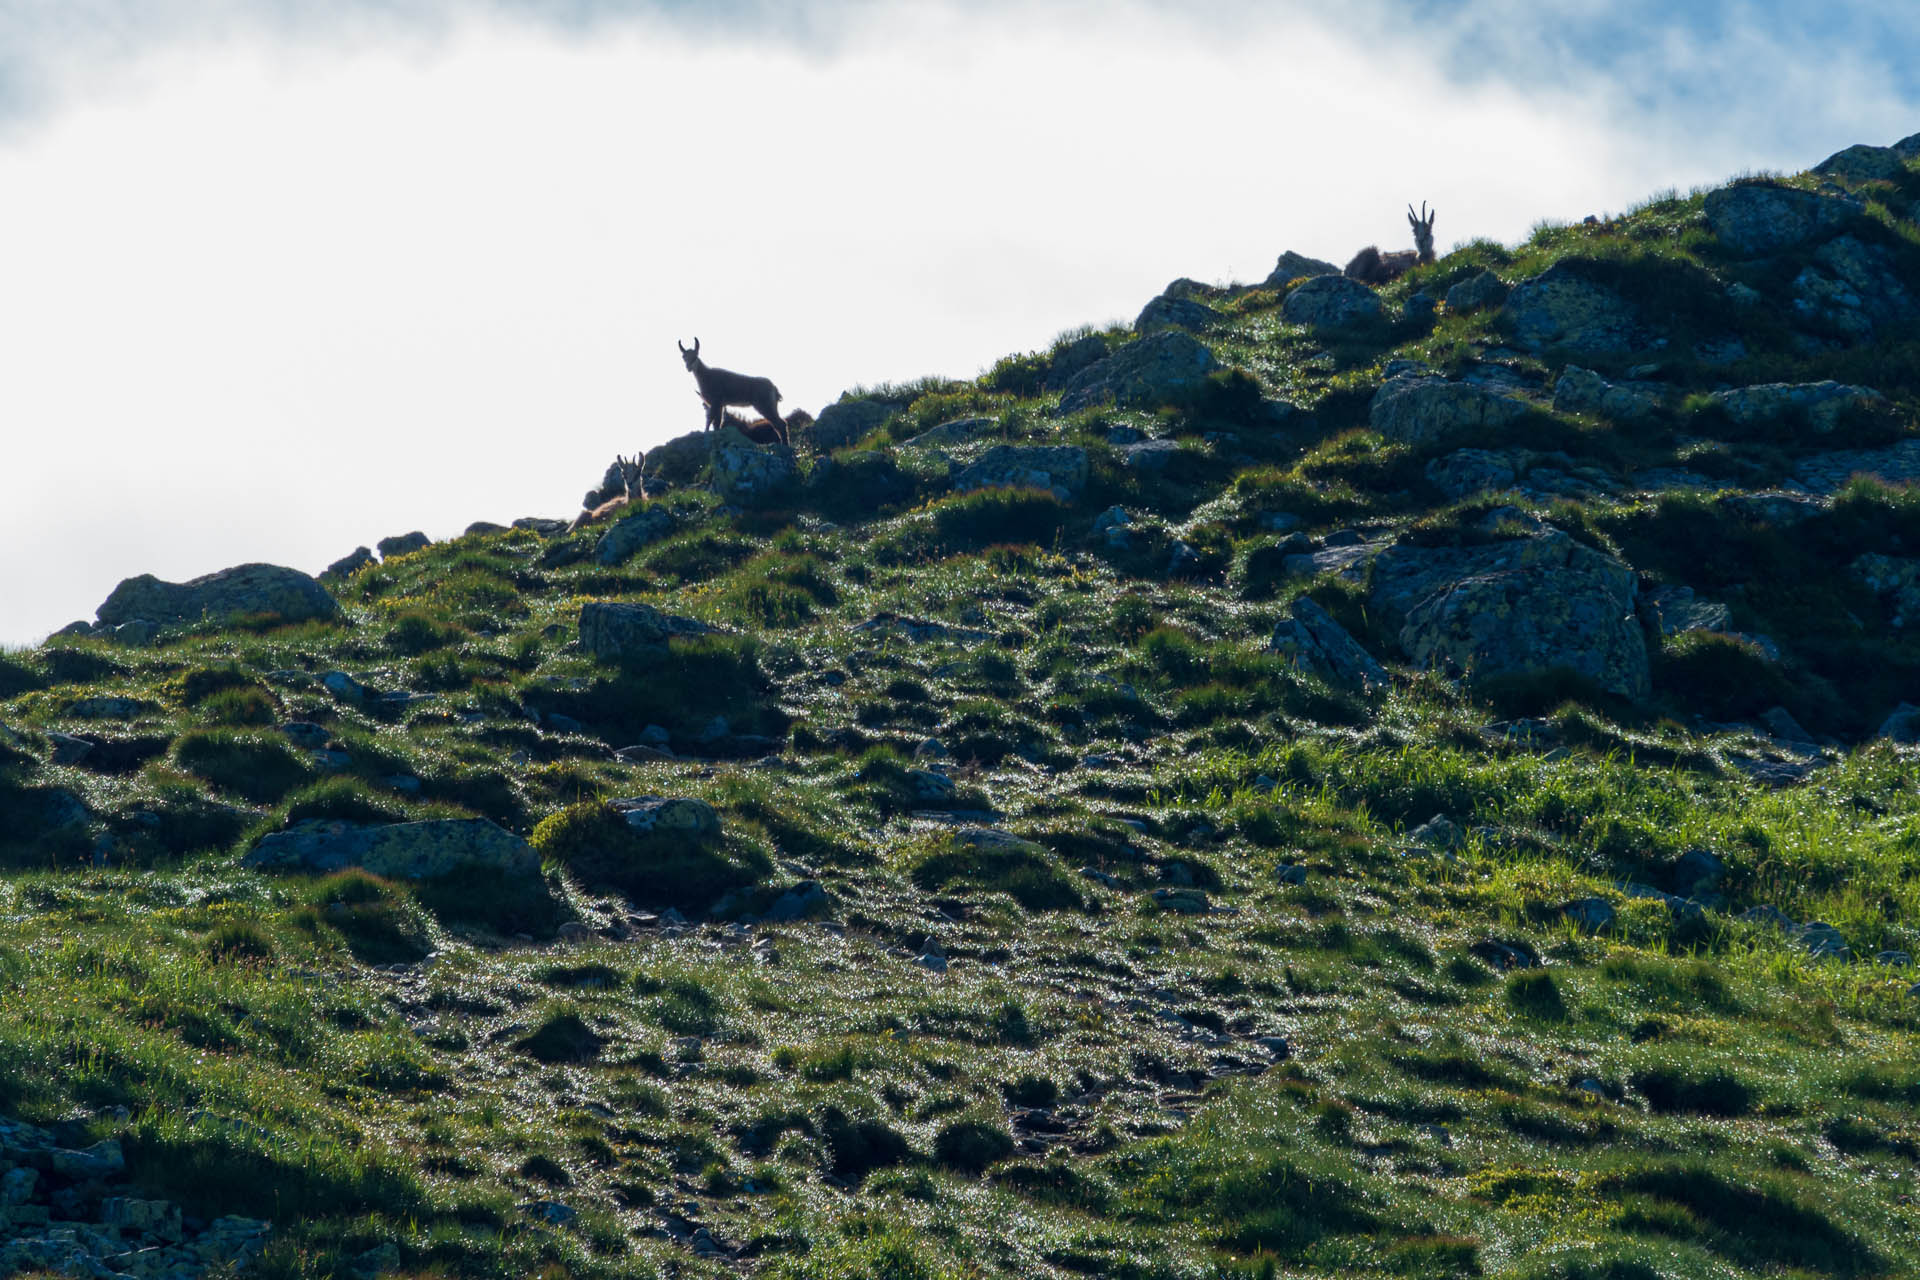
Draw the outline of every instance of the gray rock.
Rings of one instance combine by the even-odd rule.
[[[1109,402],[1121,407],[1156,407],[1182,398],[1220,366],[1210,350],[1187,332],[1170,329],[1149,334],[1123,346],[1073,375],[1064,385],[1058,412],[1065,414]]]
[[[50,1167],[56,1176],[72,1180],[103,1179],[126,1170],[126,1162],[120,1143],[112,1139],[107,1139],[82,1150],[55,1149],[49,1153]]]
[[[581,646],[596,658],[607,661],[632,660],[656,654],[664,649],[670,640],[677,637],[694,637],[714,634],[717,629],[694,619],[669,614],[644,603],[595,601],[582,605],[578,631]]]
[[[1000,420],[992,417],[972,416],[949,420],[931,427],[915,436],[905,443],[918,447],[931,446],[949,446],[963,444],[997,430]]]
[[[1598,897],[1587,897],[1568,902],[1559,908],[1563,918],[1571,921],[1584,932],[1591,934],[1602,932],[1612,927],[1617,917],[1616,910],[1608,899]]]
[[[648,451],[643,459],[644,485],[649,496],[657,496],[673,488],[690,486],[709,464],[712,448],[712,433],[700,430],[682,434]],[[603,489],[607,500],[620,495],[625,491],[616,469],[609,468],[615,485],[610,493]]]
[[[1564,667],[1604,689],[1629,698],[1643,698],[1649,690],[1649,666],[1643,633],[1634,614],[1635,578],[1631,569],[1617,559],[1579,543],[1560,530],[1549,529],[1531,536],[1469,547],[1437,548],[1395,545],[1374,559],[1369,600],[1398,630],[1402,647],[1415,663],[1480,677],[1539,674]]]
[[[1641,614],[1660,636],[1673,636],[1694,630],[1726,632],[1730,625],[1730,610],[1726,604],[1698,598],[1691,587],[1667,585],[1654,588],[1638,597],[1636,603]]]
[[[598,563],[609,566],[619,565],[646,546],[667,536],[674,529],[676,522],[673,512],[663,505],[647,503],[632,513],[610,524],[595,544],[593,556]]]
[[[1920,745],[1920,708],[1903,701],[1887,716],[1876,732],[1876,738],[1887,740],[1900,745]]]
[[[567,531],[570,522],[566,519],[534,517],[520,517],[512,522],[511,528],[517,530],[532,531],[543,537],[557,536]]]
[[[1120,450],[1123,465],[1130,469],[1146,472],[1162,471],[1182,447],[1178,441],[1164,438],[1156,438],[1125,445]]]
[[[86,719],[131,719],[145,711],[155,709],[154,704],[128,697],[109,695],[97,695],[76,700],[66,706],[65,713],[72,717]]]
[[[1788,936],[1797,943],[1814,959],[1831,958],[1847,960],[1852,958],[1852,952],[1844,937],[1837,928],[1825,922],[1813,921],[1796,927],[1787,931]]]
[[[1553,405],[1556,412],[1590,414],[1629,424],[1642,423],[1658,414],[1664,406],[1665,390],[1660,384],[1644,382],[1611,382],[1594,372],[1569,364],[1562,371],[1555,385]]]
[[[148,574],[123,580],[96,611],[99,624],[115,625],[139,619],[163,625],[226,621],[237,617],[274,615],[286,622],[339,619],[341,609],[316,579],[293,569],[267,564],[246,564],[199,577],[184,583],[168,583]]]
[[[907,771],[907,778],[914,791],[913,808],[938,809],[951,808],[957,797],[957,786],[952,780],[943,774],[923,769],[912,769]]]
[[[890,402],[871,399],[843,399],[822,409],[811,430],[811,436],[815,449],[828,451],[861,439],[882,425],[904,406]]]
[[[1207,894],[1201,890],[1189,887],[1162,887],[1151,891],[1151,900],[1162,909],[1179,914],[1190,915],[1208,914],[1212,908]]]
[[[322,687],[339,699],[352,702],[362,702],[368,695],[367,687],[347,673],[339,671],[328,671],[319,678]]]
[[[1725,876],[1724,860],[1709,850],[1696,847],[1684,851],[1674,864],[1670,878],[1675,891],[1689,897],[1698,897],[1712,893],[1720,888]]]
[[[1506,299],[1509,289],[1491,270],[1483,270],[1477,274],[1452,286],[1447,290],[1444,301],[1448,313],[1459,313],[1498,305]]]
[[[1385,317],[1378,296],[1367,286],[1342,275],[1318,275],[1308,279],[1289,292],[1282,306],[1282,318],[1289,323],[1304,325],[1316,331],[1348,331],[1381,323]]]
[[[1457,850],[1466,843],[1466,833],[1459,825],[1444,815],[1437,814],[1410,832],[1409,839],[1425,848],[1441,851]]]
[[[1501,491],[1515,487],[1526,465],[1526,452],[1517,450],[1493,451],[1478,449],[1462,449],[1430,461],[1424,470],[1425,477],[1449,499],[1456,501],[1476,493]]]
[[[1793,311],[1799,316],[1835,331],[1846,340],[1859,341],[1871,336],[1879,326],[1911,320],[1916,310],[1913,294],[1902,280],[1899,265],[1887,247],[1867,244],[1852,236],[1842,234],[1814,252],[1814,262],[1795,277]]]
[[[361,569],[377,563],[376,559],[370,549],[361,545],[352,552],[329,564],[323,572],[322,576],[347,577]]]
[[[1403,303],[1402,314],[1402,321],[1408,325],[1422,326],[1431,325],[1435,317],[1437,305],[1431,296],[1422,291],[1408,296]]]
[[[1795,481],[1814,494],[1831,494],[1843,487],[1855,474],[1871,476],[1890,484],[1906,484],[1920,481],[1920,440],[1909,439],[1884,449],[1835,451],[1806,457],[1795,468]]]
[[[1804,424],[1818,434],[1832,433],[1843,412],[1886,405],[1886,398],[1872,388],[1830,381],[1807,383],[1779,383],[1761,384],[1711,393],[1707,400],[1737,426],[1750,427],[1783,423]]]
[[[383,560],[425,549],[433,543],[423,532],[414,531],[406,534],[392,536],[378,540],[376,547]]]
[[[1884,967],[1901,968],[1912,967],[1912,955],[1905,950],[1889,949],[1877,952],[1874,957],[1874,962]]]
[[[1858,557],[1849,566],[1849,575],[1864,585],[1887,605],[1891,613],[1891,624],[1897,628],[1920,623],[1920,559],[1888,556],[1876,553],[1869,553]]]
[[[1419,446],[1464,433],[1487,431],[1508,425],[1530,411],[1526,403],[1483,387],[1425,375],[1391,377],[1378,388],[1369,406],[1369,425],[1389,439]]]
[[[1287,657],[1297,667],[1315,673],[1331,683],[1368,691],[1388,687],[1387,674],[1377,661],[1317,603],[1307,596],[1297,597],[1289,607],[1289,616],[1277,623],[1268,648]]]
[[[1134,331],[1143,334],[1159,329],[1174,328],[1202,331],[1220,320],[1220,312],[1190,297],[1176,296],[1171,289],[1148,302],[1134,323]]]
[[[715,431],[711,467],[711,483],[715,492],[728,502],[744,507],[758,506],[790,489],[798,483],[799,473],[795,453],[789,446],[779,444],[757,445],[730,424]]]
[[[722,833],[722,825],[718,814],[708,802],[689,797],[663,797],[650,795],[612,800],[608,805],[620,814],[628,827],[638,834],[665,837],[698,844],[707,844],[719,839]]]
[[[471,536],[508,532],[508,527],[494,522],[481,520],[471,522],[462,532],[462,536]]]
[[[1088,477],[1087,451],[1081,446],[1027,446],[1002,444],[990,447],[975,461],[954,474],[953,489],[962,492],[984,488],[1022,487],[1059,488],[1074,494],[1084,488]]]
[[[1612,290],[1586,277],[1577,263],[1562,261],[1513,288],[1501,309],[1498,319],[1517,345],[1534,352],[1555,348],[1581,354],[1617,354],[1643,346],[1646,340],[1636,310]]]
[[[1850,184],[1897,178],[1905,170],[1905,160],[1896,148],[1856,144],[1834,154],[1813,167],[1812,172],[1839,179]]]
[[[1333,263],[1305,256],[1289,250],[1280,255],[1273,270],[1263,283],[1263,287],[1270,288],[1282,287],[1294,280],[1306,277],[1342,275],[1341,268]]]
[[[1912,161],[1920,158],[1920,133],[1916,133],[1894,143],[1890,149],[1904,161]]]
[[[1808,192],[1769,183],[1745,183],[1709,192],[1704,203],[1705,218],[1714,235],[1734,253],[1752,258],[1772,254],[1797,246],[1841,228],[1864,214],[1864,203],[1854,198]]]
[[[830,900],[825,890],[816,880],[805,880],[785,891],[769,905],[761,915],[762,920],[768,922],[789,922],[807,918],[829,908]]]
[[[394,824],[366,825],[333,820],[309,820],[263,837],[245,857],[244,864],[257,869],[327,874],[351,866],[392,878],[414,880],[429,879],[477,868],[531,878],[539,873],[540,857],[525,840],[486,819],[441,819]]]
[[[77,765],[94,749],[95,743],[87,739],[49,730],[45,736],[52,749],[51,761],[57,765]]]

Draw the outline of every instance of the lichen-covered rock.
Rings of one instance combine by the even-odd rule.
[[[1849,573],[1887,604],[1891,612],[1891,625],[1898,628],[1920,623],[1920,559],[1889,556],[1877,553],[1867,553],[1856,558],[1849,566]]]
[[[1450,500],[1455,501],[1476,493],[1499,491],[1515,487],[1530,455],[1523,450],[1494,451],[1468,448],[1458,450],[1430,461],[1424,470],[1427,480]]]
[[[789,446],[778,444],[755,444],[729,424],[715,432],[711,469],[711,484],[716,493],[728,501],[741,506],[756,506],[797,484],[799,474],[794,452]]]
[[[1711,231],[1731,252],[1755,258],[1780,252],[1842,228],[1864,213],[1864,204],[1855,198],[1804,191],[1769,183],[1744,183],[1709,192],[1704,201],[1704,213]]]
[[[610,801],[610,807],[620,814],[629,829],[639,835],[672,839],[703,845],[718,841],[723,831],[718,813],[706,802],[692,797],[666,797],[649,795]]]
[[[1515,343],[1533,352],[1557,347],[1578,353],[1603,354],[1627,352],[1646,342],[1636,309],[1611,289],[1589,278],[1577,262],[1563,261],[1512,288],[1498,316]]]
[[[1778,424],[1784,421],[1804,424],[1818,434],[1832,433],[1842,414],[1850,410],[1875,407],[1886,402],[1884,397],[1871,388],[1829,381],[1809,383],[1780,383],[1762,384],[1711,393],[1709,403],[1723,411],[1736,426],[1749,427]]]
[[[1637,599],[1637,606],[1641,615],[1659,636],[1674,636],[1690,631],[1726,632],[1731,624],[1730,608],[1724,603],[1699,598],[1691,587],[1666,585],[1642,593]]]
[[[352,552],[328,565],[321,576],[347,577],[361,569],[377,563],[376,559],[371,550],[365,546],[359,546]]]
[[[1842,488],[1854,474],[1871,476],[1890,484],[1920,483],[1920,440],[1909,439],[1884,449],[1834,451],[1804,458],[1795,467],[1794,476],[1797,482],[1815,493],[1830,494]]]
[[[813,443],[818,450],[828,451],[860,439],[879,427],[903,406],[891,402],[872,399],[842,400],[823,408],[810,431]]]
[[[656,496],[673,488],[689,486],[696,480],[709,462],[712,446],[712,433],[702,430],[683,434],[647,451],[643,460],[644,483],[649,496]],[[624,491],[616,477],[613,490],[608,491],[604,477],[600,501],[608,500]]]
[[[1528,412],[1527,403],[1483,386],[1452,382],[1438,376],[1417,375],[1389,378],[1374,395],[1369,407],[1369,425],[1389,439],[1419,446],[1467,432],[1479,432],[1508,425]]]
[[[716,629],[695,619],[668,614],[652,606],[635,602],[590,602],[582,606],[579,621],[580,646],[595,657],[605,661],[630,660],[664,648],[672,638],[713,634]]]
[[[1220,366],[1209,348],[1191,335],[1179,329],[1166,329],[1141,337],[1081,370],[1065,383],[1059,409],[1062,414],[1110,402],[1120,407],[1156,407],[1183,397]]]
[[[609,566],[620,565],[640,549],[666,536],[673,530],[676,522],[672,512],[664,506],[650,503],[641,506],[632,513],[610,524],[595,544],[593,556],[598,563]]]
[[[1382,322],[1384,314],[1377,294],[1367,286],[1342,275],[1315,275],[1297,286],[1287,296],[1282,307],[1282,318],[1289,323],[1305,325],[1317,331],[1351,330]]]
[[[1844,182],[1857,183],[1895,178],[1904,171],[1905,161],[1896,148],[1856,144],[1837,152],[1813,167],[1812,172],[1839,179]]]
[[[381,539],[376,544],[376,548],[383,560],[425,549],[431,545],[431,540],[423,532],[414,531]]]
[[[1446,292],[1444,300],[1447,311],[1455,314],[1497,305],[1505,300],[1509,292],[1508,286],[1491,270],[1483,270],[1477,274],[1453,285]]]
[[[1815,328],[1825,328],[1850,341],[1866,340],[1881,326],[1911,320],[1916,310],[1913,294],[1900,277],[1898,264],[1887,247],[1866,244],[1852,236],[1841,235],[1821,246],[1813,255],[1815,261],[1800,272],[1793,282],[1793,313]]]
[[[1632,569],[1617,559],[1575,541],[1561,530],[1547,529],[1534,535],[1475,546],[1431,548],[1396,544],[1374,560],[1369,587],[1369,603],[1397,627],[1400,644],[1412,662],[1481,679],[1569,670],[1620,696],[1639,699],[1649,691],[1649,664],[1643,632],[1634,612],[1636,582]]]
[[[1159,329],[1174,328],[1202,331],[1220,319],[1220,312],[1176,290],[1178,285],[1192,282],[1176,282],[1169,289],[1147,303],[1133,325],[1136,332],[1143,334]]]
[[[1297,667],[1316,673],[1331,683],[1368,690],[1384,688],[1388,682],[1385,671],[1362,646],[1312,599],[1301,595],[1290,606],[1289,617],[1277,623],[1268,648],[1288,658]]]
[[[340,618],[340,607],[315,578],[292,568],[256,563],[229,568],[181,583],[165,582],[150,574],[122,580],[96,612],[99,623],[113,626],[140,618],[161,625],[224,621],[240,617],[276,616],[286,622]]]
[[[354,866],[391,879],[425,880],[478,868],[528,879],[538,874],[540,857],[525,840],[486,819],[443,819],[372,826],[333,820],[312,820],[299,823],[285,831],[266,834],[245,857],[245,865],[259,869],[325,874]]]
[[[1275,288],[1285,285],[1296,279],[1319,276],[1337,276],[1341,274],[1341,268],[1335,264],[1296,253],[1290,250],[1280,255],[1273,270],[1263,283],[1264,287]]]
[[[1644,422],[1659,413],[1664,405],[1666,391],[1660,384],[1648,382],[1611,382],[1595,372],[1569,364],[1561,372],[1555,384],[1553,407],[1556,412],[1590,414],[1629,424]]]
[[[1085,449],[1079,446],[1031,446],[997,445],[988,449],[975,461],[953,475],[953,488],[961,492],[983,488],[1023,487],[1060,488],[1071,494],[1079,492],[1086,485],[1089,465]]]

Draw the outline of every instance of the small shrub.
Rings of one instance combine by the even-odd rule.
[[[872,1170],[904,1163],[914,1155],[912,1149],[903,1135],[883,1122],[872,1119],[852,1119],[839,1106],[829,1106],[821,1114],[818,1130],[827,1150],[829,1171],[836,1177],[857,1184]]]
[[[338,933],[356,959],[365,964],[416,963],[433,950],[429,919],[403,887],[357,868],[344,870],[321,879],[307,895],[305,907],[293,917],[296,925],[315,933],[326,927]]]
[[[581,1062],[598,1058],[604,1042],[576,1012],[558,1008],[548,1012],[533,1030],[515,1042],[515,1048],[541,1062],[550,1063]]]
[[[1505,991],[1508,1006],[1523,1016],[1557,1021],[1566,1019],[1567,1010],[1558,987],[1552,975],[1543,969],[1530,969],[1518,972],[1508,979]]]
[[[311,777],[308,766],[285,741],[277,737],[245,734],[225,729],[190,730],[174,742],[173,760],[184,770],[255,803],[273,803]]]

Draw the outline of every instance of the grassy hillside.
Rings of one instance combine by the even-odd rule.
[[[1767,187],[1824,194],[1814,234],[1756,247],[1700,193],[1504,246],[1476,241],[1380,289],[1381,314],[1333,327],[1302,321],[1310,280],[1169,290],[1167,351],[1203,347],[1214,363],[1178,382],[1086,380],[1138,350],[1134,331],[1080,332],[965,381],[858,390],[820,422],[855,435],[745,479],[701,437],[657,453],[645,525],[486,529],[324,579],[339,616],[290,624],[274,612],[60,636],[0,662],[0,1115],[39,1129],[0,1138],[0,1164],[36,1173],[0,1186],[0,1260],[135,1274],[586,1276],[973,1277],[1489,1276],[1573,1280],[1919,1273],[1920,807],[1912,752],[1880,727],[1919,687],[1919,501],[1899,469],[1920,429],[1920,160],[1881,153]],[[1477,564],[1455,592],[1489,579],[1479,555],[1552,546],[1627,583],[1640,684],[1547,658],[1496,670],[1490,650],[1420,647],[1419,609],[1388,608],[1388,565]],[[394,839],[418,822],[450,835],[401,871],[271,869],[299,841]],[[1384,668],[1352,680],[1272,643],[1308,599]],[[582,637],[583,612],[611,601],[706,624],[615,657]],[[1729,391],[1826,380],[1879,393],[1762,401]]]

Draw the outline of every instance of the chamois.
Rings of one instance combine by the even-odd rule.
[[[646,499],[642,461],[645,452],[638,452],[631,460],[616,455],[616,463],[620,476],[623,491],[621,495],[602,502],[589,508],[584,503],[582,510],[569,525],[566,532],[570,533],[609,516],[636,501]],[[596,495],[589,493],[588,502]]]
[[[725,407],[737,405],[748,406],[758,411],[771,423],[784,423],[777,409],[780,393],[771,379],[740,374],[728,370],[708,367],[699,357],[700,341],[697,337],[692,350],[678,343],[686,368],[695,375],[700,396],[707,406],[706,429],[717,429],[722,421]]]
[[[1415,215],[1409,203],[1408,218],[1416,245],[1416,251],[1395,251],[1383,253],[1375,246],[1365,247],[1348,263],[1343,272],[1345,276],[1371,286],[1385,284],[1397,278],[1416,265],[1430,264],[1435,261],[1433,246],[1433,226],[1437,211],[1429,213],[1423,200],[1420,215]]]
[[[761,444],[790,444],[787,426],[778,419],[761,419],[749,421],[729,411],[724,416],[725,424],[732,427],[751,441]]]

